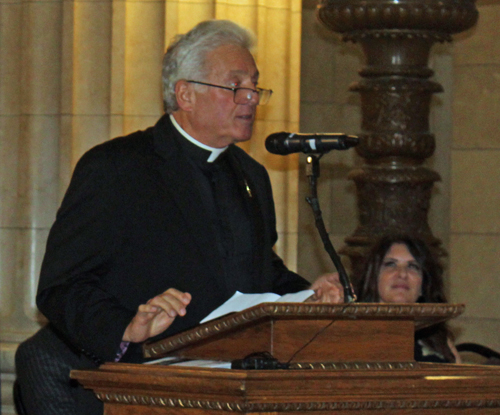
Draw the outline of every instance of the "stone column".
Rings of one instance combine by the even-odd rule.
[[[361,44],[366,60],[366,66],[359,71],[362,79],[350,88],[361,94],[362,114],[361,141],[356,150],[366,161],[362,167],[351,172],[349,177],[356,183],[358,203],[359,225],[352,235],[346,238],[346,245],[342,250],[351,260],[354,280],[359,274],[359,260],[377,237],[388,234],[405,233],[420,237],[429,243],[439,255],[443,253],[441,243],[433,234],[428,224],[428,214],[433,183],[440,179],[438,174],[424,165],[425,160],[433,154],[435,147],[435,137],[429,130],[429,113],[432,94],[443,91],[441,85],[429,79],[434,73],[427,65],[430,49],[435,42],[451,41],[451,35],[464,31],[476,23],[478,16],[474,0],[346,0],[321,0],[317,13],[319,20],[330,29],[343,35],[344,40]]]
[[[60,123],[61,21],[63,5],[60,1],[42,2],[14,2],[3,2],[0,6],[0,61],[0,166],[0,364],[1,370],[2,414],[13,414],[11,392],[14,379],[14,354],[18,343],[34,332],[43,320],[37,311],[35,303],[39,266],[44,250],[48,224],[52,222],[58,199],[58,154]]]

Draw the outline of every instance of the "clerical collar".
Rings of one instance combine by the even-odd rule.
[[[201,148],[210,152],[210,156],[208,157],[207,162],[211,163],[215,161],[219,156],[221,154],[227,149],[227,146],[222,148],[214,148],[206,145],[200,142],[192,137],[179,125],[171,113],[170,115],[170,119],[175,128],[179,131],[179,133],[189,141],[195,145]]]

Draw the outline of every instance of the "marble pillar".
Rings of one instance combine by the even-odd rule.
[[[361,94],[362,121],[359,144],[355,149],[366,162],[362,167],[351,172],[350,177],[356,184],[358,203],[359,225],[352,235],[346,238],[346,246],[342,251],[351,259],[353,279],[360,278],[362,258],[367,249],[378,237],[388,234],[410,234],[425,240],[439,254],[443,253],[441,242],[433,234],[428,224],[428,215],[433,184],[440,179],[438,174],[423,164],[435,151],[435,138],[429,128],[430,103],[432,95],[442,91],[441,85],[430,79],[434,72],[428,67],[429,52],[434,43],[451,41],[451,36],[469,29],[477,22],[478,14],[474,0],[446,0],[438,2],[431,0],[321,0],[317,14],[320,21],[331,30],[342,34],[344,40],[361,44],[367,63],[360,71],[362,79],[350,89]]]

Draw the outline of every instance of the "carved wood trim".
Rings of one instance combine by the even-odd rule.
[[[383,370],[409,370],[420,369],[421,365],[417,362],[299,362],[290,364],[290,369],[295,370],[358,370],[362,371]]]
[[[441,321],[445,319],[454,318],[463,313],[465,306],[461,304],[383,304],[361,303],[342,304],[310,303],[265,303],[202,325],[196,328],[154,343],[144,345],[144,353],[146,357],[153,357],[164,356],[172,351],[217,335],[229,332],[260,320],[268,320],[279,317],[288,319],[297,318],[326,319],[369,319],[380,318],[415,320],[416,327],[421,327]]]
[[[327,402],[253,403],[248,402],[242,403],[202,400],[156,397],[144,395],[112,393],[104,393],[96,392],[97,397],[105,403],[111,403],[179,408],[186,408],[210,410],[218,410],[232,412],[286,412],[319,411],[354,410],[371,410],[418,409],[457,408],[500,408],[500,399],[451,399],[437,400],[427,399],[359,401]]]

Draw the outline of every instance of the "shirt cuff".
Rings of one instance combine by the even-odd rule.
[[[122,341],[120,344],[119,349],[115,358],[115,362],[119,362],[123,356],[126,352],[129,346],[130,342],[126,341]]]

